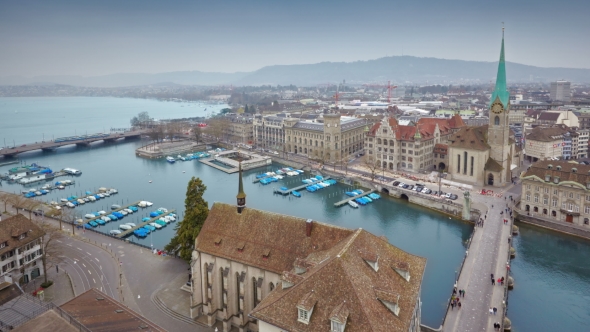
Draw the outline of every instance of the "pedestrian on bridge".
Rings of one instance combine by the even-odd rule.
[[[493,307],[493,314],[496,315],[497,309],[496,307]]]

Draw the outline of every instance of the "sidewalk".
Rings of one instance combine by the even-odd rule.
[[[74,290],[70,278],[65,271],[62,270],[58,273],[55,272],[55,267],[50,269],[47,279],[53,281],[53,285],[44,290],[44,301],[48,302],[52,302],[56,305],[59,306],[75,297]],[[44,276],[42,275],[25,285],[22,289],[27,293],[32,294],[35,290],[39,290],[41,288],[40,284],[44,282]]]

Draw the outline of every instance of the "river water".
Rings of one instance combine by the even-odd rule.
[[[465,253],[465,244],[473,227],[461,221],[388,197],[357,209],[346,206],[335,208],[333,203],[345,197],[344,192],[350,188],[341,184],[313,193],[302,192],[303,198],[285,197],[271,193],[276,186],[300,186],[302,177],[289,178],[268,186],[253,183],[256,174],[269,170],[275,170],[283,165],[274,164],[265,169],[258,169],[245,172],[244,184],[249,207],[316,220],[350,228],[363,228],[377,235],[385,235],[391,243],[409,252],[428,258],[422,289],[423,312],[422,323],[436,327],[440,325],[455,273]],[[170,164],[163,160],[149,160],[136,157],[133,151],[146,142],[133,141],[110,144],[95,143],[87,147],[64,147],[52,152],[32,152],[19,155],[26,163],[36,162],[50,166],[55,170],[69,167],[80,169],[84,174],[75,178],[76,185],[49,194],[41,199],[50,201],[102,187],[118,188],[119,194],[74,209],[80,215],[101,210],[108,211],[111,204],[126,204],[141,200],[147,200],[155,203],[151,210],[143,210],[118,222],[112,222],[98,229],[105,232],[118,228],[119,223],[136,222],[156,208],[176,209],[182,217],[186,185],[192,176],[200,177],[208,188],[204,196],[211,206],[215,201],[234,203],[237,190],[237,174],[230,175],[195,161]],[[200,103],[182,103],[137,99],[111,98],[0,98],[0,138],[17,145],[63,136],[107,131],[111,128],[128,127],[130,118],[143,110],[155,118],[174,118],[202,116],[206,113],[217,111],[225,106]],[[517,285],[509,300],[509,315],[518,331],[527,331],[529,325],[544,319],[555,321],[571,320],[571,310],[566,309],[572,302],[569,296],[581,291],[573,303],[586,303],[579,309],[578,322],[590,322],[582,310],[587,308],[589,273],[581,274],[564,264],[555,264],[555,272],[564,280],[582,280],[585,288],[580,288],[580,283],[559,282],[558,296],[546,290],[556,288],[530,288],[532,284],[523,284],[528,276],[540,276],[547,279],[549,272],[544,264],[547,256],[570,255],[568,262],[583,267],[590,252],[590,246],[583,241],[576,245],[576,255],[564,250],[556,254],[553,247],[547,248],[544,242],[570,243],[551,231],[544,235],[546,239],[539,241],[534,230],[530,231],[522,227],[522,234],[515,241],[519,255],[512,265]],[[161,249],[174,233],[174,225],[170,224],[143,239],[129,237],[134,241]],[[4,183],[2,190],[17,192],[23,190],[23,186]],[[520,250],[519,245],[532,246],[532,250]],[[0,173],[5,173],[10,166],[0,167]]]

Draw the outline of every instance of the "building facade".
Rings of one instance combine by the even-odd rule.
[[[555,101],[559,101],[570,102],[571,100],[571,82],[560,80],[562,81],[551,82],[550,89],[550,96],[551,100]]]
[[[435,162],[433,151],[436,144],[446,144],[450,136],[464,126],[462,118],[457,114],[450,118],[420,118],[415,125],[405,126],[399,125],[396,119],[387,117],[370,129],[365,138],[366,159],[378,165],[378,167],[391,170],[401,170],[413,172],[425,172],[443,167],[444,170],[447,165],[441,165]]]
[[[253,117],[245,115],[228,116],[227,127],[223,129],[226,137],[231,142],[245,144],[253,144],[254,139],[253,132]]]
[[[259,114],[254,117],[253,126],[254,143],[257,148],[268,149],[279,151],[284,151],[285,143],[284,121],[288,115],[283,114],[264,116]]]
[[[15,280],[19,280],[25,284],[44,273],[41,262],[43,237],[44,233],[40,228],[23,215],[19,214],[8,218],[0,222],[0,276],[8,276]]]
[[[527,215],[548,218],[567,223],[571,223],[582,226],[590,227],[590,166],[564,161],[543,160],[535,163],[521,176],[522,181],[521,208]]]
[[[284,124],[286,152],[300,155],[304,155],[311,159],[316,159],[332,163],[336,163],[346,161],[363,150],[364,144],[363,140],[366,124],[365,120],[349,117],[344,117],[339,114],[324,114],[321,119],[313,120],[300,120],[296,118],[285,118]]]

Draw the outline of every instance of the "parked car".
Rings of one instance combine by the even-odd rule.
[[[424,188],[421,192],[425,194],[429,194],[433,191],[427,188]]]
[[[451,193],[447,193],[447,195],[446,193],[444,197],[448,199],[450,199],[452,194]]]
[[[406,183],[400,182],[397,186],[401,188],[404,188],[405,184]]]
[[[450,198],[451,200],[455,200],[459,197],[455,194],[451,194]]]
[[[397,186],[400,184],[400,181],[394,181],[392,184],[392,186],[396,187]]]
[[[405,189],[412,190],[414,187],[414,185],[407,185],[409,186]]]
[[[416,185],[414,189],[416,192],[420,192],[422,191],[424,187]]]

